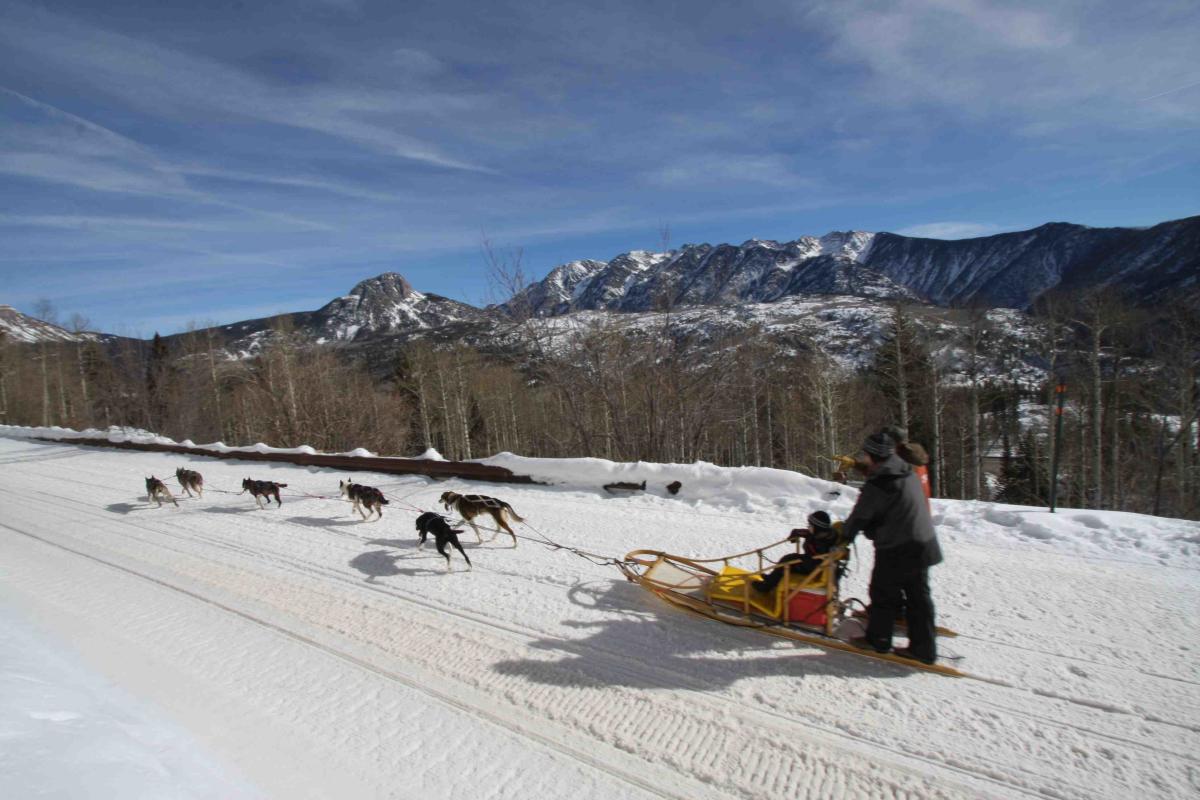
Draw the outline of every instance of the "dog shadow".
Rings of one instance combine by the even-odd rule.
[[[154,506],[147,504],[115,503],[106,506],[106,510],[112,513],[123,514],[128,514],[134,511],[143,511],[152,509]]]
[[[262,510],[252,506],[248,507],[210,506],[202,509],[205,513],[225,514],[229,514],[233,515],[256,512]]]
[[[385,547],[408,549],[415,549],[418,545],[418,540],[415,538],[409,540],[399,539],[371,539],[364,542],[369,545],[377,545]]]
[[[386,550],[374,550],[359,554],[349,561],[349,565],[366,576],[366,582],[373,582],[378,578],[393,577],[398,575],[402,572],[395,563],[401,556],[392,554]]]
[[[803,680],[839,677],[903,678],[917,673],[913,670],[860,656],[825,649],[707,620],[661,603],[635,584],[615,581],[608,585],[576,584],[567,592],[574,605],[612,613],[593,621],[565,620],[566,627],[589,632],[584,638],[549,637],[533,641],[529,646],[561,656],[555,662],[539,658],[498,662],[493,668],[501,674],[523,678],[533,683],[580,689],[620,686],[641,689],[682,689],[706,691],[725,689],[742,679],[781,676]],[[636,660],[630,664],[630,654],[636,654]]]
[[[297,524],[309,527],[324,528],[347,527],[353,527],[361,523],[354,521],[348,521],[331,519],[326,517],[298,516],[288,517],[286,521]]]
[[[386,550],[374,550],[362,553],[350,560],[348,565],[366,576],[366,583],[375,583],[377,579],[400,576],[411,577],[434,577],[448,574],[444,568],[435,568],[399,566],[398,561],[412,559],[412,555],[390,553]],[[391,540],[372,540],[371,544],[387,542]],[[444,563],[440,556],[437,556],[439,565]]]

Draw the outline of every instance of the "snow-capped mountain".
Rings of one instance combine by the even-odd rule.
[[[317,334],[318,340],[349,341],[360,335],[382,334],[434,328],[479,317],[480,311],[474,307],[434,294],[426,294],[416,291],[402,275],[390,272],[358,283],[347,295],[337,298],[312,314],[312,319],[308,324],[309,332]]]
[[[1053,222],[1032,230],[957,241],[912,238],[889,233],[838,232],[786,242],[751,240],[739,246],[699,244],[664,253],[633,251],[606,262],[578,261],[553,269],[546,279],[527,288],[503,307],[514,313],[527,310],[538,316],[553,316],[584,310],[639,312],[675,307],[777,302],[786,297],[814,295],[848,295],[868,298],[921,300],[942,306],[977,306],[1028,309],[1041,294],[1058,287],[1076,289],[1113,285],[1149,302],[1168,296],[1200,299],[1200,216],[1146,228],[1097,228]]]
[[[513,313],[529,312],[537,316],[554,316],[584,310],[642,312],[675,307],[774,302],[786,297],[809,294],[918,299],[912,291],[862,264],[872,245],[874,234],[861,232],[835,232],[819,238],[806,236],[788,243],[753,239],[740,245],[685,245],[678,250],[661,253],[634,251],[618,256],[607,263],[589,260],[572,262],[555,268],[542,282],[534,283],[502,307]]]
[[[480,309],[435,294],[417,292],[404,277],[397,273],[390,272],[359,282],[347,294],[334,299],[319,309],[285,315],[291,331],[317,344],[359,342],[400,334],[406,336],[443,328],[459,323],[481,320],[486,316]],[[279,317],[269,317],[229,324],[216,329],[230,352],[242,355],[253,355],[272,330],[279,328]]]
[[[1065,223],[1049,223],[1032,230],[957,241],[915,239],[886,233],[877,235],[866,264],[939,305],[1027,308],[1043,293],[1055,288],[1082,289],[1112,285],[1148,302],[1172,295],[1198,297],[1200,273],[1200,217],[1193,217],[1144,228],[1093,228]]]
[[[663,332],[701,342],[756,328],[776,341],[823,349],[847,365],[861,365],[873,350],[894,299],[923,305],[931,334],[960,327],[956,305],[1025,310],[1045,291],[1115,285],[1148,304],[1167,297],[1200,305],[1200,215],[1147,228],[1096,228],[1053,222],[1032,230],[957,241],[921,239],[887,233],[837,232],[782,242],[754,239],[739,245],[689,244],[668,252],[631,251],[607,261],[579,260],[560,265],[501,305],[485,310],[416,289],[398,273],[387,273],[362,281],[318,310],[288,314],[284,327],[314,344],[352,345],[382,364],[411,337],[511,350],[520,344],[501,323],[502,317],[563,319],[563,332],[595,326],[597,318],[619,314],[618,328]],[[278,316],[240,322],[213,329],[232,356],[252,356],[280,325]],[[74,340],[77,335],[0,305],[0,327],[15,341]],[[107,341],[117,337],[80,333]]]
[[[105,335],[92,332],[84,332],[74,333],[51,323],[26,315],[7,305],[0,305],[0,334],[11,341],[26,343],[51,342],[73,342],[100,341],[104,339]]]

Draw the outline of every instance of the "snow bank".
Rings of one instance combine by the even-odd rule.
[[[1044,508],[975,501],[934,500],[934,520],[942,536],[963,541],[1006,544],[1026,552],[1053,552],[1189,568],[1200,568],[1200,522],[1151,516],[1126,512],[1060,508],[1055,514]]]
[[[624,463],[595,458],[549,459],[524,457],[506,452],[481,460],[484,464],[506,468],[517,474],[528,475],[539,482],[576,490],[601,490],[604,485],[619,482],[646,483],[646,493],[670,497],[667,485],[679,480],[682,485],[675,497],[682,500],[751,510],[762,506],[781,505],[791,500],[803,502],[830,501],[832,493],[855,492],[847,487],[787,470],[757,467],[722,467],[706,462],[687,464],[661,464],[645,462]]]
[[[523,457],[507,451],[474,462],[505,468],[558,489],[617,499],[602,488],[608,483],[646,483],[645,495],[675,500],[694,507],[709,507],[750,513],[775,512],[799,524],[812,510],[825,509],[836,519],[846,518],[857,497],[857,489],[785,470],[757,467],[722,467],[706,462],[674,464],[616,462],[598,458],[551,459]],[[975,501],[934,500],[932,511],[941,536],[949,541],[1003,543],[1030,552],[1053,552],[1193,568],[1200,565],[1200,523],[1114,511],[1061,509],[1053,515],[1043,508]],[[0,426],[0,435],[19,437],[77,437],[152,444],[176,444],[175,440],[139,429],[112,427],[107,430]],[[187,441],[178,444],[221,453],[240,452],[295,454],[319,454],[313,447],[276,448],[261,442],[249,447],[231,447],[219,442],[196,446]],[[446,461],[438,451],[430,447],[419,459]],[[359,447],[340,456],[375,457],[371,451]],[[666,487],[677,480],[682,486],[676,495],[669,492]]]

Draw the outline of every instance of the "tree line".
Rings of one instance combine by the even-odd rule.
[[[831,478],[836,454],[854,452],[867,432],[898,423],[929,451],[936,496],[1042,505],[1048,502],[1055,445],[1055,385],[1067,385],[1059,453],[1059,505],[1115,509],[1198,518],[1197,369],[1200,327],[1188,309],[1158,309],[1153,317],[1109,293],[1095,293],[1082,298],[1045,297],[1033,317],[1039,332],[1017,353],[995,318],[984,310],[966,310],[950,334],[924,319],[922,307],[896,304],[882,325],[871,364],[851,371],[830,359],[815,342],[754,328],[701,335],[676,324],[668,307],[647,327],[633,328],[614,315],[575,325],[511,313],[502,326],[505,350],[411,340],[369,360],[348,350],[312,345],[280,318],[252,357],[231,358],[213,328],[113,348],[93,341],[20,343],[0,338],[0,421],[8,424],[83,427],[132,426],[195,442],[306,444],[330,453],[362,447],[382,454],[416,456],[433,447],[450,460],[481,458],[503,450],[538,457],[600,457],[614,460],[767,466]],[[1039,379],[1030,378],[1030,363],[1040,365]]]

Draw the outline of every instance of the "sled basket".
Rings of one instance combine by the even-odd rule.
[[[636,550],[626,555],[621,568],[627,578],[669,601],[726,623],[753,626],[776,624],[802,628],[831,636],[841,613],[837,579],[838,565],[850,557],[847,548],[839,547],[817,558],[818,566],[805,576],[787,569],[775,589],[769,592],[758,591],[754,586],[776,568],[776,561],[766,554],[773,550],[781,557],[789,551],[798,552],[801,545],[785,539],[762,548],[712,559],[695,559],[652,550]]]

